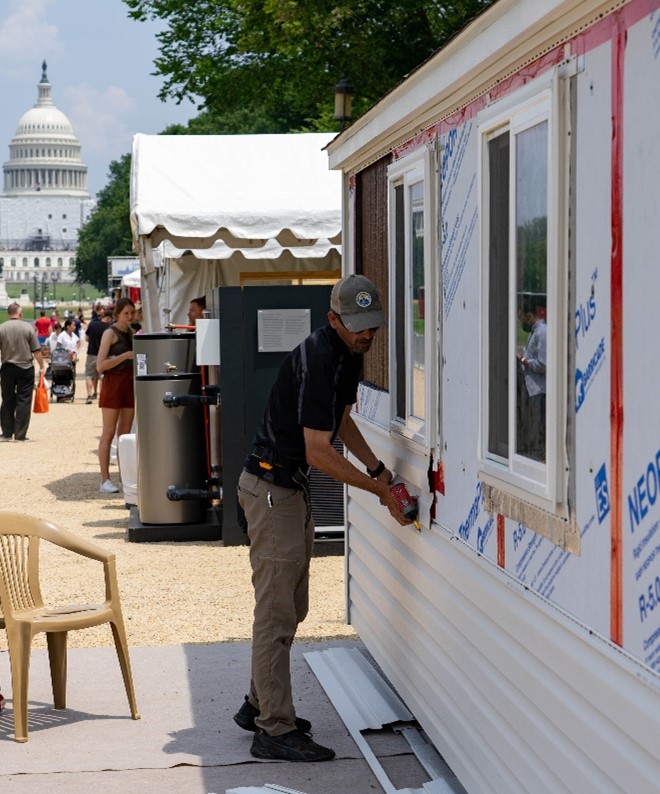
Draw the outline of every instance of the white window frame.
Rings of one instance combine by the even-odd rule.
[[[566,284],[568,267],[567,258],[566,224],[567,200],[563,198],[568,160],[567,147],[561,145],[560,82],[555,71],[551,77],[531,82],[494,106],[481,112],[478,117],[481,238],[482,325],[480,331],[482,357],[481,362],[479,476],[486,484],[555,515],[566,515],[565,492],[567,368],[565,316],[567,309]],[[548,122],[547,310],[548,314],[546,404],[546,463],[541,463],[517,454],[513,444],[515,423],[513,391],[516,387],[514,344],[516,330],[515,237],[515,135],[542,121]],[[509,431],[508,458],[499,458],[488,451],[488,385],[489,247],[489,193],[488,142],[504,131],[510,132],[509,259],[509,318],[508,337],[510,341],[509,370]]]
[[[433,385],[436,376],[435,357],[434,353],[437,333],[435,318],[436,286],[433,276],[436,251],[435,240],[436,233],[435,212],[435,150],[431,144],[416,150],[390,166],[388,170],[389,279],[390,287],[389,305],[390,327],[390,401],[391,411],[390,428],[392,432],[411,444],[417,449],[431,447],[435,431],[435,422],[433,396]],[[409,188],[419,182],[423,183],[424,207],[424,286],[425,304],[424,365],[425,369],[424,392],[424,418],[412,416],[412,379],[408,379],[406,400],[407,414],[406,418],[397,416],[397,371],[399,364],[396,353],[396,341],[399,330],[396,326],[396,222],[395,187],[404,185],[405,229],[405,289],[407,294],[412,291],[411,246],[409,201]],[[412,362],[412,337],[407,331],[411,326],[412,300],[405,300],[405,359]]]

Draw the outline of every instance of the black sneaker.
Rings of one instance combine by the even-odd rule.
[[[233,719],[238,726],[247,731],[257,732],[258,728],[255,724],[255,718],[259,716],[260,711],[250,704],[246,695],[245,700],[239,711],[234,715]],[[303,718],[296,717],[295,721],[296,729],[305,733],[309,733],[312,727],[310,722]]]
[[[335,756],[334,750],[322,746],[314,742],[310,735],[298,730],[293,731],[277,736],[271,736],[262,732],[256,733],[250,751],[253,756],[259,759],[316,762],[332,760]]]

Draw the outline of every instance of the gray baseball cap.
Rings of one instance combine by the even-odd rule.
[[[383,312],[381,302],[375,285],[366,276],[351,274],[340,279],[334,286],[331,294],[330,305],[332,311],[339,315],[344,326],[353,333],[358,333],[370,328],[375,328],[387,325],[387,321]]]

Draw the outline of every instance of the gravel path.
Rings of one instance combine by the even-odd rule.
[[[48,414],[32,414],[28,441],[0,444],[0,470],[3,510],[31,514],[48,520],[116,553],[121,598],[130,646],[145,646],[250,640],[253,603],[247,547],[223,547],[219,542],[133,543],[127,541],[128,512],[121,495],[99,494],[100,479],[96,452],[101,426],[101,412],[96,403],[85,405],[84,354],[77,367],[76,396],[74,403],[51,403]],[[306,621],[301,625],[298,636],[305,639],[354,638],[356,633],[345,622],[344,557],[319,544],[312,562],[310,612]],[[101,564],[43,545],[42,585],[44,600],[51,605],[74,602],[95,602],[104,600]],[[107,626],[70,633],[69,647],[112,646],[111,634]],[[41,635],[35,641],[35,647],[46,647]],[[111,467],[112,478],[119,483],[116,466]],[[0,648],[6,648],[4,636],[0,635]]]

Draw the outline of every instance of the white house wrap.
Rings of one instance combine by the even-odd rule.
[[[361,637],[469,792],[652,792],[660,786],[660,372],[656,359],[658,297],[660,293],[660,0],[499,0],[328,146],[330,167],[342,171],[347,202],[344,223],[344,271],[356,266],[389,289],[387,382],[363,385],[356,413],[362,430],[377,454],[420,494],[421,532],[397,526],[370,495],[348,488],[347,564],[349,617]],[[376,270],[369,246],[374,224],[388,237],[388,255]],[[389,198],[381,216],[373,195]]]

